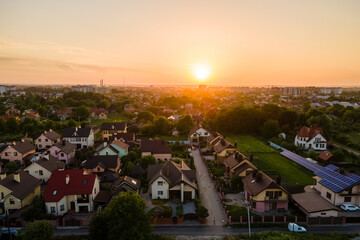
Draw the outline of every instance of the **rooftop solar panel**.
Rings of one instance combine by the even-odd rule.
[[[323,167],[315,163],[311,162],[304,158],[292,152],[286,150],[280,153],[286,157],[304,167],[314,172],[318,176],[322,178],[319,183],[335,192],[340,192],[356,183],[360,182],[360,176],[353,174],[348,175],[350,176],[345,176],[335,171],[339,169],[337,166],[331,164],[325,167]]]

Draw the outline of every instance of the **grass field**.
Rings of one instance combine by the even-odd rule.
[[[296,192],[303,191],[303,186],[314,184],[313,173],[305,168],[290,160],[282,156],[278,153],[259,153],[254,155],[254,161],[255,165],[259,167],[261,171],[265,172],[267,174],[275,180],[278,175],[281,175],[282,181],[281,185],[291,193]]]
[[[239,150],[243,153],[248,156],[251,153],[268,153],[277,152],[273,148],[267,145],[261,141],[252,136],[248,135],[232,135],[227,137],[227,140],[234,144],[236,140],[237,142],[237,146]]]
[[[348,133],[345,133],[353,143],[360,144],[360,133],[358,132],[352,132]]]

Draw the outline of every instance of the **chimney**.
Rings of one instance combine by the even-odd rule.
[[[107,150],[106,153],[107,157],[109,154],[109,152]]]
[[[279,175],[276,179],[276,183],[279,185],[281,185],[281,175]]]
[[[167,166],[167,169],[166,176],[169,177],[169,166]]]
[[[256,176],[256,182],[258,182],[262,181],[262,174],[261,173],[257,173]]]
[[[69,184],[70,178],[69,174],[67,174],[66,177],[66,184]]]
[[[17,142],[13,141],[13,145],[16,145],[16,143]]]
[[[255,169],[252,171],[252,176],[253,178],[257,175],[258,171],[259,170]]]
[[[26,140],[22,139],[21,138],[21,142],[24,142]]]
[[[75,131],[77,132],[78,131],[78,127],[75,127]]]
[[[16,182],[20,183],[20,176],[19,171],[16,171],[13,175],[14,179]]]
[[[66,143],[65,140],[62,140],[62,144],[64,147]]]
[[[183,168],[183,163],[185,162],[181,161],[181,168]]]
[[[45,133],[47,133],[46,129],[44,132]]]
[[[2,173],[0,174],[0,178],[1,180],[5,179],[7,175],[5,171],[4,173]]]
[[[49,132],[52,132],[54,130],[50,129],[49,128]]]

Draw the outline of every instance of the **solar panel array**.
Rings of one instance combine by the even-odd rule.
[[[311,162],[300,156],[290,151],[286,150],[280,153],[282,155],[297,163],[306,168],[314,172],[318,176],[322,178],[319,183],[335,192],[340,192],[356,183],[360,182],[360,176],[355,174],[351,174],[347,176],[345,176],[336,172],[339,168],[336,166],[331,164],[323,167],[315,163]]]
[[[299,164],[304,167],[314,172],[321,169],[322,167],[315,163],[309,161],[304,158],[303,157],[292,152],[287,150],[284,151],[280,153],[280,154]]]

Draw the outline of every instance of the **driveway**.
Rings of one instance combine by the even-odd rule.
[[[214,225],[214,219],[215,221],[215,225],[222,225],[228,221],[226,216],[217,191],[216,190],[213,182],[210,177],[206,167],[202,160],[198,149],[191,152],[194,159],[194,163],[196,167],[196,174],[199,193],[200,197],[202,200],[204,206],[208,209],[209,215],[207,219],[207,225]],[[222,222],[224,219],[224,223]]]

